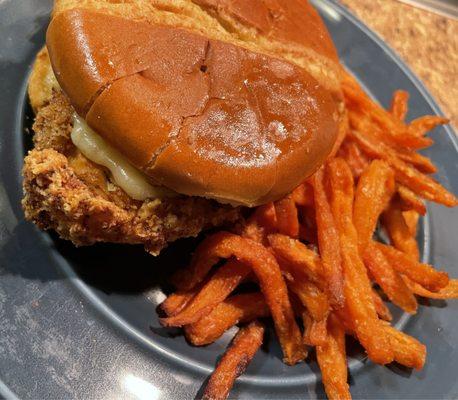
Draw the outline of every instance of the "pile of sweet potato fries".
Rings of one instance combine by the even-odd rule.
[[[383,299],[388,300],[410,314],[415,314],[418,305],[416,296],[445,299],[458,297],[458,280],[449,279],[448,274],[421,262],[416,237],[418,218],[426,213],[425,199],[451,207],[458,205],[457,198],[429,176],[437,170],[430,160],[416,151],[434,143],[425,133],[448,120],[435,116],[425,116],[408,123],[404,122],[407,111],[408,95],[402,91],[395,92],[390,111],[385,110],[369,98],[352,76],[346,75],[342,84],[349,121],[339,138],[334,153],[321,169],[284,199],[257,208],[243,226],[235,228],[233,232],[218,232],[207,237],[196,249],[190,267],[178,271],[172,279],[177,290],[164,301],[162,308],[166,315],[161,321],[164,326],[183,327],[187,338],[193,345],[202,346],[213,342],[234,325],[241,325],[240,329],[209,381],[203,398],[225,399],[236,378],[242,373],[261,345],[264,329],[258,319],[271,316],[284,356],[284,362],[291,365],[305,360],[310,349],[314,346],[326,393],[330,399],[351,399],[347,378],[345,335],[352,335],[359,341],[372,361],[382,365],[394,362],[419,370],[425,363],[426,347],[414,338],[390,326],[391,314]],[[260,289],[252,293],[232,294],[245,281],[255,282]],[[390,244],[382,243],[375,233],[378,225],[386,232]],[[222,259],[227,260],[215,269]]]

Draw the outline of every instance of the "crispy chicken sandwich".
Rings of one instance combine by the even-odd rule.
[[[237,221],[244,207],[252,207],[276,200],[290,192],[320,167],[333,150],[345,119],[340,83],[341,69],[333,43],[316,11],[305,0],[269,1],[222,0],[132,0],[120,2],[105,0],[56,0],[46,39],[46,48],[39,53],[30,78],[29,95],[36,117],[34,128],[34,148],[25,159],[23,205],[27,217],[43,229],[50,229],[79,246],[97,242],[142,243],[151,254],[157,254],[168,243],[182,237],[194,236],[204,229]]]

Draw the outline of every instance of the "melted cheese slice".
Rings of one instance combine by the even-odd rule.
[[[49,88],[50,93],[53,88],[56,92],[60,90],[60,86],[58,82],[50,64],[49,63],[47,72],[44,78],[44,83],[47,88]]]
[[[73,120],[73,129],[71,133],[71,139],[74,144],[81,152],[85,156],[94,163],[101,165],[109,169],[112,175],[114,182],[120,187],[132,198],[136,200],[145,200],[149,198],[159,198],[176,196],[176,193],[168,189],[152,185],[144,174],[131,165],[124,157],[121,153],[111,146],[100,136],[91,129],[84,120],[75,114]]]

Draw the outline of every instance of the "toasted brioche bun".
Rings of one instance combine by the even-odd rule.
[[[55,13],[47,33],[47,46],[57,80],[76,110],[90,126],[127,157],[130,162],[149,176],[154,183],[186,195],[212,198],[222,202],[254,206],[278,199],[292,190],[320,166],[332,150],[342,119],[338,60],[330,38],[317,14],[305,0],[278,2],[251,1],[248,9],[243,1],[210,0],[182,1],[126,1],[122,5],[104,1],[62,1],[56,3]],[[165,13],[164,4],[169,6]]]

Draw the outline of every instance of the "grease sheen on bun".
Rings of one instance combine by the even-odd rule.
[[[340,111],[339,66],[333,45],[321,21],[305,0],[271,1],[271,8],[266,8],[269,1],[250,1],[251,8],[243,7],[244,1],[213,0],[171,1],[172,5],[183,4],[191,10],[184,17],[176,10],[176,18],[161,17],[162,8],[144,10],[136,16],[134,7],[119,9],[107,2],[97,1],[83,1],[76,8],[67,0],[56,3],[56,13],[48,30],[47,44],[56,77],[76,110],[92,128],[126,156],[131,163],[146,173],[152,181],[183,194],[211,198],[224,202],[253,206],[280,198],[292,190],[321,165],[332,150],[342,118]],[[232,23],[232,31],[228,28],[221,32],[210,24],[216,14]],[[141,6],[144,2],[138,0],[125,3]],[[194,11],[195,28],[188,20]]]

